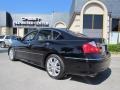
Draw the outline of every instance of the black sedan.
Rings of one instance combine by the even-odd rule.
[[[90,38],[84,35],[79,33],[75,33],[69,30],[56,29],[52,28],[44,28],[39,30],[33,31],[26,35],[24,38],[20,39],[12,44],[8,51],[8,53],[10,60],[14,61],[15,60],[20,60],[45,68],[50,77],[54,78],[55,79],[60,79],[64,77],[64,75],[70,74],[86,76],[91,76],[91,77],[95,76],[101,72],[109,68],[110,62],[110,54],[105,43],[104,39],[100,38]]]

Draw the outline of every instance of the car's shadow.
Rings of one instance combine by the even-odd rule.
[[[80,82],[87,84],[95,85],[99,85],[100,84],[106,80],[110,77],[111,73],[112,72],[110,68],[108,68],[108,69],[100,73],[95,77],[87,77],[79,76],[71,75],[69,76],[70,80]]]
[[[0,48],[0,53],[6,53],[8,50],[8,48]]]
[[[23,61],[17,60],[15,61],[19,61],[30,66],[31,66],[40,70],[46,71],[45,68],[41,68],[41,67],[30,63]]]
[[[74,81],[81,82],[87,84],[94,85],[98,85],[105,81],[106,80],[110,77],[111,73],[112,72],[110,68],[108,68],[108,69],[100,73],[95,77],[88,77],[82,76],[70,75],[64,76],[66,77],[61,80],[71,79],[70,80],[70,81]],[[47,71],[45,69],[35,65],[27,63],[28,62],[20,61],[23,63],[31,66],[36,68],[40,70]]]

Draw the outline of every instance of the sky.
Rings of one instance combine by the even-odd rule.
[[[54,11],[55,12],[69,12],[72,1],[73,0],[0,0],[0,11],[7,11],[13,13],[50,13]]]

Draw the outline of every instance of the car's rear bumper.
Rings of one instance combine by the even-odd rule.
[[[109,68],[111,59],[110,56],[112,55],[108,54],[103,58],[95,59],[92,60],[92,59],[75,58],[65,57],[65,61],[64,59],[65,65],[65,69],[67,73],[75,75],[91,76],[93,76],[99,73],[100,72],[101,72]]]

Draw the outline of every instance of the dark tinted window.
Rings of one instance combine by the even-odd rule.
[[[83,28],[86,29],[103,29],[103,15],[84,15],[83,20]]]
[[[65,38],[61,35],[59,35],[59,37],[55,40],[63,40]]]
[[[53,31],[53,39],[57,39],[60,35],[60,33],[55,31]]]
[[[24,31],[24,35],[28,34],[28,28],[25,28]]]
[[[84,15],[83,20],[83,28],[90,29],[92,29],[92,15]]]
[[[0,36],[0,39],[3,39],[4,37],[5,36]]]
[[[94,15],[94,26],[93,24],[94,27],[92,28],[97,29],[103,29],[103,16],[101,15]]]
[[[119,23],[119,19],[112,19],[112,31],[118,31]]]
[[[51,30],[41,30],[39,33],[38,38],[36,38],[40,41],[41,40],[52,40],[52,35]]]
[[[6,39],[10,39],[12,37],[10,36],[6,36],[5,40]]]
[[[35,32],[32,32],[25,37],[24,39],[25,41],[29,41],[34,40],[35,37],[37,33],[37,31],[33,31]]]
[[[16,35],[17,33],[17,28],[13,28],[13,34]]]

